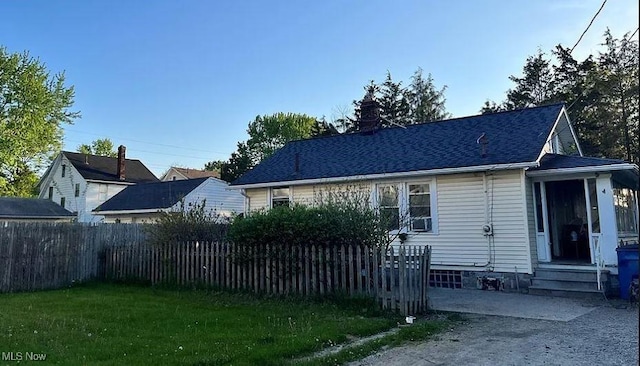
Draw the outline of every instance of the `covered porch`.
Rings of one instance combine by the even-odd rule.
[[[532,184],[537,260],[539,267],[589,268],[607,269],[617,275],[617,260],[616,247],[638,242],[638,166],[618,160],[580,157],[548,154],[542,158],[540,166],[527,172],[530,184]]]

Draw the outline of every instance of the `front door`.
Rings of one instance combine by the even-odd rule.
[[[544,186],[546,202],[548,236],[552,261],[572,263],[591,263],[591,257],[589,241],[589,224],[586,201],[584,180],[545,181]]]

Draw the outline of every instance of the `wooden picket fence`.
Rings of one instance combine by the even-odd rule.
[[[5,292],[30,291],[44,289],[54,289],[68,286],[74,283],[104,278],[104,261],[102,257],[105,248],[112,245],[125,246],[134,246],[143,243],[146,236],[141,225],[95,225],[76,223],[44,223],[0,222],[0,293]]]
[[[286,245],[245,248],[219,243],[188,242],[158,247],[143,245],[105,248],[105,276],[111,280],[143,280],[153,284],[168,283],[186,286],[208,286],[281,295],[296,294],[305,296],[335,293],[371,296],[376,298],[382,307],[397,310],[406,315],[427,311],[427,294],[430,264],[430,248],[421,246],[402,246],[385,250],[360,246],[326,246],[294,247]]]

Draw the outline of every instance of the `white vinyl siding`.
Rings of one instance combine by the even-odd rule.
[[[187,195],[184,200],[185,205],[206,202],[206,210],[210,211],[212,210],[223,216],[228,217],[234,214],[238,214],[244,212],[244,197],[238,190],[228,190],[228,183],[212,178],[204,182]]]
[[[92,214],[92,210],[96,208],[103,203],[127,187],[127,185],[119,184],[109,184],[93,182],[88,182],[85,197],[86,202],[84,212],[79,213],[79,220],[83,222],[101,222],[105,216],[95,215]]]
[[[537,233],[535,212],[534,201],[533,184],[531,180],[525,177],[525,182],[526,206],[529,240],[529,246],[530,248],[532,265],[535,267],[537,263]]]
[[[248,189],[244,192],[248,198],[249,202],[249,206],[246,211],[254,211],[263,209],[267,209],[269,206],[268,199],[268,189],[264,188],[264,189],[258,188],[260,189]]]
[[[409,184],[422,182],[432,184],[434,188],[432,192],[434,233],[409,232],[407,244],[416,245],[431,245],[433,250],[432,267],[436,269],[483,270],[492,269],[498,272],[513,272],[517,269],[518,273],[532,273],[531,256],[535,254],[530,244],[530,232],[532,221],[527,218],[528,212],[525,203],[526,184],[522,183],[523,176],[521,170],[490,173],[485,178],[483,173],[445,175],[441,176],[407,180]],[[292,186],[294,202],[306,203],[315,199],[321,192],[345,190],[348,185],[317,185],[313,186]],[[247,189],[246,194],[251,196],[251,210],[268,207],[267,195],[268,189]],[[494,235],[486,237],[481,228],[487,223],[492,223]],[[385,182],[363,182],[358,185],[369,192],[371,188]]]

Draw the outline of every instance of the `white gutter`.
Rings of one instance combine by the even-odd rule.
[[[638,171],[638,167],[635,164],[624,163],[620,164],[603,165],[583,167],[565,168],[552,169],[537,171],[529,171],[525,174],[530,177],[541,177],[562,174],[590,173],[594,172],[609,171],[632,170]]]
[[[352,181],[371,180],[393,178],[399,178],[432,175],[439,175],[476,172],[499,170],[531,168],[539,166],[538,162],[526,162],[524,163],[502,164],[485,165],[457,168],[449,168],[415,171],[391,173],[385,173],[362,175],[341,177],[323,178],[308,179],[291,181],[283,181],[235,185],[230,186],[229,189],[238,189],[261,188],[283,186],[288,186],[347,182]]]
[[[145,209],[127,210],[123,210],[103,211],[93,210],[92,212],[96,214],[103,215],[120,215],[133,214],[150,213],[154,213],[163,212],[169,210],[166,208],[156,208],[152,209]]]
[[[106,181],[102,180],[86,179],[87,182],[98,183],[110,184],[127,185],[135,185],[136,183],[120,181]]]

